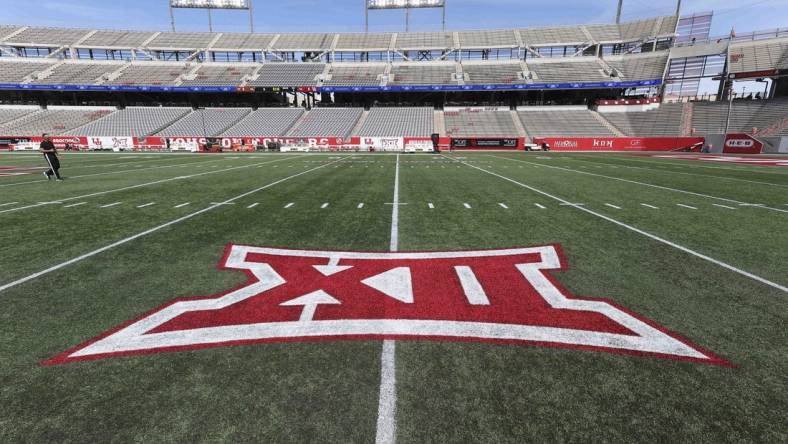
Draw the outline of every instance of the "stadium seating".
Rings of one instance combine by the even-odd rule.
[[[41,62],[33,62],[25,61],[21,62],[15,61],[0,61],[0,83],[22,83],[25,79],[27,77],[34,73],[44,71],[52,67],[55,63]]]
[[[758,41],[746,42],[738,42],[731,45],[728,58],[729,62],[729,71],[733,73],[741,73],[770,70],[779,69],[788,69],[788,38],[781,38]]]
[[[393,107],[391,108],[372,108],[361,129],[354,135],[372,137],[429,137],[434,131],[434,108],[422,107]]]
[[[510,84],[525,83],[525,80],[519,75],[524,71],[519,62],[518,63],[498,64],[463,64],[462,69],[468,84]]]
[[[37,107],[30,106],[28,107],[0,107],[0,127],[2,127],[2,124],[18,119],[24,116],[35,112],[40,109]],[[9,135],[8,133],[3,135]]]
[[[393,65],[389,79],[388,84],[397,85],[427,85],[458,84],[452,77],[456,72],[456,67],[454,64],[436,63],[428,63],[413,63]]]
[[[522,41],[529,46],[541,46],[567,44],[580,44],[589,41],[588,37],[579,26],[568,26],[566,27],[536,28],[530,29],[523,29],[519,30]]]
[[[340,36],[335,49],[338,51],[359,50],[365,51],[368,50],[380,50],[384,51],[389,49],[391,44],[392,34],[388,33],[362,33],[358,34],[340,34]]]
[[[742,132],[752,134],[754,127],[759,133],[778,121],[788,117],[788,99],[777,99],[769,101],[755,100],[735,100],[731,111],[730,132]],[[728,112],[728,102],[695,102],[694,106],[692,124],[696,134],[700,135],[724,133]],[[783,135],[787,131],[782,131],[776,135]]]
[[[184,76],[181,84],[185,86],[216,86],[241,85],[245,78],[252,75],[258,67],[257,65],[245,65],[237,64],[219,65],[212,64],[200,66],[196,73]]]
[[[12,44],[33,45],[45,47],[50,46],[57,47],[69,45],[73,44],[89,34],[90,30],[83,29],[47,28],[45,27],[30,27],[11,37],[6,39],[6,42]]]
[[[671,136],[682,135],[683,104],[666,104],[661,105],[658,109],[644,112],[622,112],[602,113],[601,115],[609,122],[623,133],[629,136],[638,137],[661,136]]]
[[[446,110],[444,113],[445,124],[447,135],[451,137],[518,137],[519,135],[512,118],[512,114],[507,110],[503,111],[497,111],[477,109],[470,109],[466,110]]]
[[[332,79],[324,81],[323,85],[330,86],[376,86],[381,84],[380,78],[384,73],[387,66],[384,64],[368,64],[355,64],[351,65],[339,64],[333,64],[330,74]]]
[[[395,45],[396,48],[404,50],[426,50],[435,49],[439,50],[451,48],[454,46],[453,34],[445,32],[412,32],[410,33],[398,33]]]
[[[152,135],[173,123],[190,112],[192,108],[170,107],[131,107],[115,112],[105,117],[65,133],[69,135],[96,136],[110,136],[127,137],[131,136],[142,137]]]
[[[0,134],[13,135],[38,135],[45,133],[56,135],[62,134],[70,130],[84,125],[106,116],[112,113],[114,109],[108,108],[73,107],[71,108],[56,108],[38,111],[27,115],[10,123],[6,124],[0,125]]]
[[[518,113],[523,126],[530,137],[611,137],[615,135],[612,131],[596,118],[591,111],[584,109],[549,109],[545,107],[522,108]]]
[[[189,68],[187,65],[179,64],[151,64],[147,62],[133,63],[122,71],[120,76],[108,82],[108,84],[125,85],[175,85],[180,76],[188,72]]]
[[[104,62],[102,63],[66,63],[59,65],[48,75],[44,77],[38,77],[31,83],[46,84],[91,85],[103,80],[105,75],[121,68],[123,63]]]
[[[230,128],[223,132],[221,136],[231,137],[254,136],[273,136],[271,137],[285,136],[293,126],[304,114],[304,110],[299,108],[260,108],[247,115]]]
[[[588,25],[584,27],[592,37],[594,41],[602,43],[613,42],[618,42],[622,40],[621,36],[620,27],[616,25]]]
[[[588,60],[584,58],[575,58],[573,59],[530,59],[527,63],[529,70],[534,74],[532,80],[536,83],[557,83],[576,82],[581,81],[588,82],[611,81],[611,77],[605,73],[603,67],[598,60],[594,59]]]
[[[273,48],[280,51],[321,51],[330,49],[334,38],[333,34],[324,34],[281,34],[278,40],[273,44]]]
[[[619,72],[622,80],[651,80],[663,78],[668,58],[668,53],[666,51],[657,53],[647,53],[638,55],[620,56],[611,56],[604,59],[608,64]]]
[[[261,34],[239,33],[223,33],[221,37],[210,47],[213,49],[224,49],[231,50],[235,49],[250,50],[261,50],[265,49],[269,46],[276,36],[275,34]]]
[[[287,136],[298,137],[318,136],[333,137],[348,137],[356,124],[361,117],[363,112],[363,108],[316,108],[309,112],[288,132]]]
[[[515,36],[515,30],[483,30],[481,31],[464,31],[458,32],[460,48],[514,48],[519,46]]]
[[[140,47],[146,41],[152,37],[155,33],[151,32],[121,31],[103,30],[99,30],[79,44],[80,47],[93,48],[108,47],[121,48]]]
[[[177,32],[179,33],[165,32],[159,34],[149,43],[145,46],[155,49],[195,49],[206,48],[216,36],[215,34],[207,33]]]
[[[317,82],[316,78],[325,70],[326,65],[314,63],[267,63],[262,65],[258,73],[258,77],[248,82],[249,86],[272,87],[286,87],[309,86],[316,86]]]
[[[156,134],[162,136],[192,136],[196,135],[205,136],[218,136],[228,129],[251,112],[250,108],[208,108],[193,111]]]

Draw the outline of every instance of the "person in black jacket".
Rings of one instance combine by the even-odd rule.
[[[52,179],[54,175],[57,181],[62,181],[63,179],[60,175],[59,171],[60,167],[60,164],[55,146],[51,139],[47,134],[42,134],[43,140],[40,145],[40,149],[49,167],[49,169],[43,173],[48,180]]]

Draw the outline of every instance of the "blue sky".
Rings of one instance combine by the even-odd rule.
[[[0,23],[52,26],[152,30],[169,30],[168,0],[36,0],[30,3],[17,0],[0,0]],[[447,25],[448,29],[466,29],[544,26],[554,24],[611,23],[614,19],[617,0],[448,0]],[[363,31],[363,0],[255,0],[255,29],[260,32]],[[740,32],[788,26],[788,0],[684,0],[682,11],[686,13],[715,10],[713,35],[727,34],[733,25]],[[675,8],[675,0],[625,0],[624,19],[632,19],[672,13]],[[404,29],[404,13],[400,11],[378,11],[370,14],[370,29],[374,31],[400,31]],[[248,19],[244,12],[214,11],[214,31],[248,31]],[[205,11],[176,10],[176,21],[179,31],[207,31],[207,17]],[[411,18],[412,30],[427,31],[440,29],[440,12],[431,10],[413,11]]]

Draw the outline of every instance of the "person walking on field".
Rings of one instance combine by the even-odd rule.
[[[54,176],[58,182],[63,180],[59,172],[60,164],[55,146],[51,139],[47,134],[42,134],[43,139],[40,145],[40,149],[49,167],[49,169],[43,173],[49,181]]]

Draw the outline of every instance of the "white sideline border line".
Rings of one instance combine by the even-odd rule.
[[[676,249],[719,266],[783,292],[788,293],[788,287],[771,281],[731,265],[670,241],[627,224],[584,207],[576,206],[572,206],[575,208],[629,230]],[[536,193],[560,202],[570,203],[561,198],[518,181],[485,169],[460,161],[456,161],[467,166],[504,180]]]
[[[69,176],[66,178],[71,180],[81,178],[102,176],[109,175],[114,175],[133,172],[149,171],[150,170],[179,167],[193,165],[198,165],[207,161],[202,161],[200,162],[189,162],[180,164],[159,166],[142,168],[138,168],[127,170],[97,173],[73,176]],[[18,182],[6,184],[0,184],[0,187],[6,187],[31,184],[38,183],[47,182],[47,180],[35,180],[31,181]]]
[[[222,207],[224,205],[213,205],[157,226],[120,240],[113,243],[63,262],[59,264],[4,285],[0,286],[0,293],[8,289],[30,281],[42,276],[61,269],[78,262],[125,244],[163,229],[180,223],[212,210]],[[277,180],[266,185],[252,190],[226,200],[222,203],[230,203],[241,199],[272,187],[289,180],[323,168],[331,163],[291,175],[282,179]],[[343,159],[341,159],[334,162],[339,162]]]
[[[747,203],[732,199],[708,195],[700,193],[672,188],[628,179],[583,171],[576,170],[568,168],[551,165],[535,164],[548,168],[556,169],[564,171],[609,179],[663,190],[691,195],[704,198],[739,204],[745,204]],[[534,163],[516,159],[491,155],[493,158],[529,164]],[[758,206],[761,208],[788,214],[788,210],[779,209],[766,206]]]
[[[250,164],[223,169],[194,174],[187,176],[181,176],[140,184],[115,189],[92,193],[84,195],[60,199],[60,203],[64,202],[86,198],[139,188],[180,180],[188,179],[205,175],[231,171],[245,168],[249,168],[257,164]],[[44,206],[50,203],[40,203],[0,211],[0,214],[12,212]],[[297,156],[290,156],[285,158],[263,163],[263,165],[297,158]]]
[[[396,434],[397,424],[396,419],[397,405],[396,382],[396,342],[392,340],[384,340],[381,353],[381,378],[379,396],[378,414],[375,440],[376,444],[392,444],[396,442]],[[396,158],[396,164],[393,197],[391,230],[390,239],[390,252],[398,252],[399,202],[399,194],[400,158],[399,153]]]

